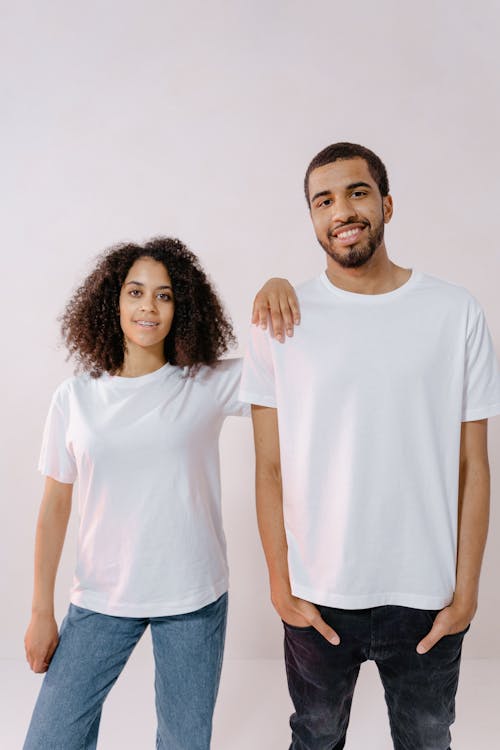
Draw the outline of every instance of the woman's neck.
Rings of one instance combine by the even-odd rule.
[[[145,349],[131,347],[126,351],[123,364],[120,370],[117,374],[123,377],[139,377],[153,372],[159,369],[166,364],[166,360],[163,347],[162,345],[161,350],[152,351]]]

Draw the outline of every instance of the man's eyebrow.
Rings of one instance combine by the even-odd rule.
[[[361,181],[349,184],[346,188],[348,190],[353,190],[359,187],[364,187],[369,189],[373,189],[372,188],[369,184],[362,181]]]
[[[349,191],[361,187],[367,188],[371,190],[372,186],[367,183],[362,181],[357,181],[359,182],[352,183],[346,186],[345,190]],[[329,189],[315,193],[311,199],[311,204],[318,198],[328,196],[332,194]]]
[[[331,191],[329,190],[323,190],[313,195],[313,196],[311,199],[311,203],[313,203],[317,198],[326,196],[331,194]]]
[[[144,287],[144,284],[141,282],[133,280],[131,280],[127,282],[126,281],[125,286],[133,284],[139,286]],[[173,291],[171,286],[169,285],[161,285],[157,287],[156,286],[156,290],[163,289],[169,289]]]

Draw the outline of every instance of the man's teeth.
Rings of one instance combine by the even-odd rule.
[[[358,228],[354,229],[352,229],[342,232],[337,235],[340,238],[347,238],[353,236],[359,232]]]

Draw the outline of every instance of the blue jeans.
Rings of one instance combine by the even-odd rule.
[[[332,646],[314,628],[296,628],[285,623],[285,657],[289,690],[296,711],[290,718],[293,739],[289,750],[340,750],[344,748],[353,694],[361,663],[367,660],[375,660],[384,688],[393,742],[395,750],[450,750],[450,728],[455,716],[454,709],[464,631],[458,634],[444,637],[427,654],[419,655],[416,651],[417,643],[429,632],[437,612],[397,606],[384,606],[359,610],[346,610],[318,606],[323,619],[337,631],[341,639],[340,646]]]
[[[112,617],[71,605],[61,627],[60,640],[42,685],[23,750],[95,750],[103,703],[144,631],[150,625],[154,652],[156,709],[158,722],[156,748],[163,750],[209,750],[213,713],[220,679],[227,615],[227,593],[215,602],[197,611],[181,615],[147,618]]]

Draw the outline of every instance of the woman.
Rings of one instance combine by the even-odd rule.
[[[27,658],[33,671],[46,673],[25,743],[25,750],[95,748],[103,702],[145,629],[150,625],[154,650],[158,748],[209,749],[213,712],[220,675],[226,621],[228,577],[220,505],[218,437],[225,416],[247,414],[247,408],[236,399],[241,366],[238,360],[218,360],[234,341],[233,331],[216,295],[194,255],[178,239],[158,238],[142,246],[127,243],[107,251],[70,301],[61,319],[64,342],[83,373],[63,382],[55,392],[46,423],[39,467],[46,480],[36,534],[33,614],[25,639]],[[73,484],[77,480],[80,519],[77,560],[69,610],[58,634],[53,605],[54,582],[70,513]],[[279,315],[278,292],[286,283],[274,282],[271,305]]]

